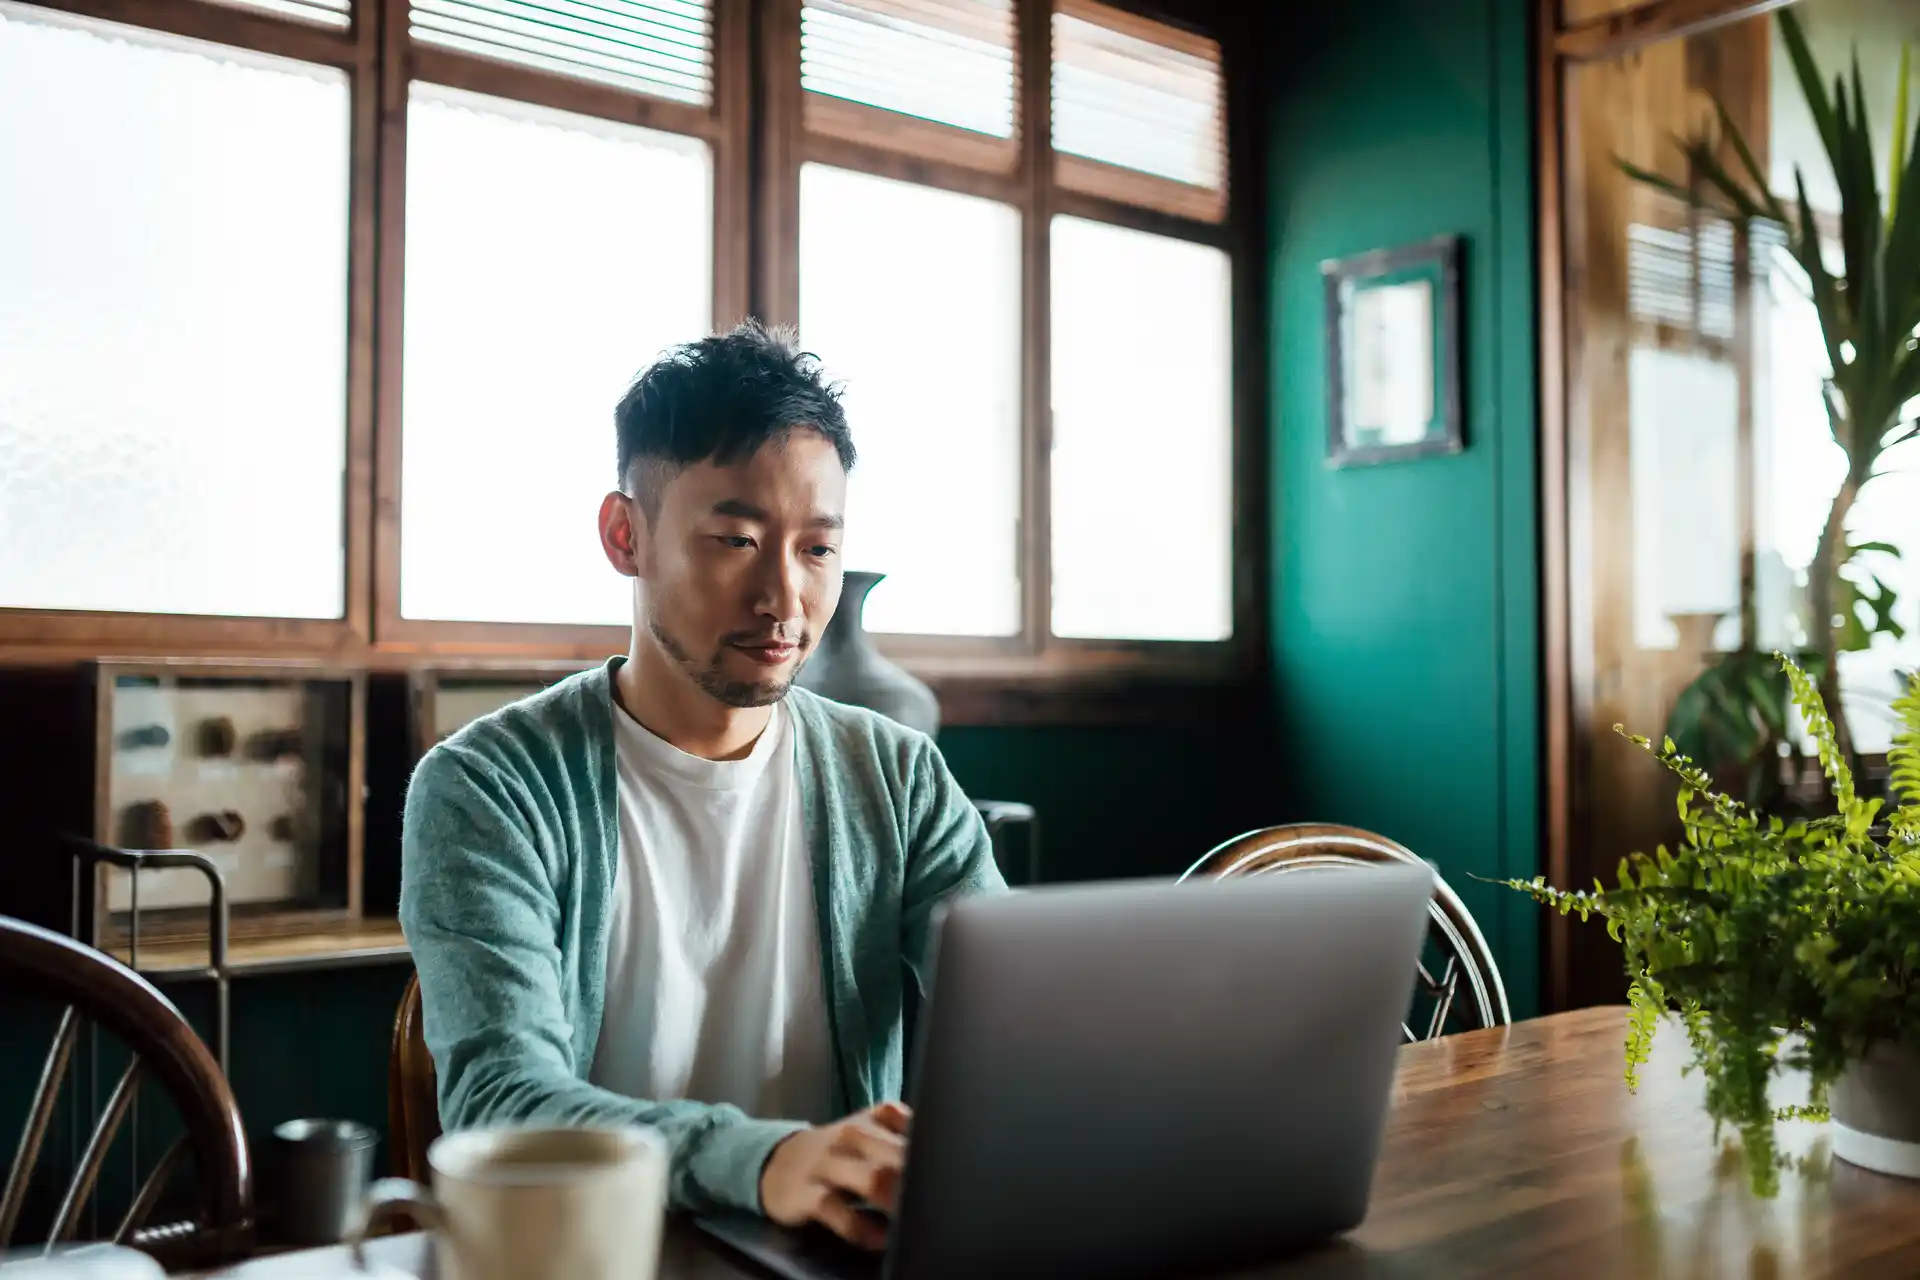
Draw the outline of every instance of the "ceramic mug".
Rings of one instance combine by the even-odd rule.
[[[476,1129],[441,1135],[428,1148],[432,1190],[404,1178],[380,1179],[368,1190],[366,1210],[352,1239],[353,1262],[358,1270],[368,1270],[363,1245],[368,1234],[386,1218],[401,1210],[432,1232],[438,1275],[443,1280],[523,1280],[544,1276],[586,1280],[656,1280],[667,1195],[669,1158],[662,1138],[644,1128],[503,1128]]]

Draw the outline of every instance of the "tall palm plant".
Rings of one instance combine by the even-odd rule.
[[[1808,574],[1808,643],[1817,652],[1821,695],[1832,710],[1839,747],[1850,761],[1856,754],[1840,694],[1838,653],[1861,635],[1857,610],[1864,605],[1886,623],[1891,594],[1868,595],[1840,572],[1856,552],[1885,547],[1849,545],[1845,523],[1887,449],[1920,435],[1920,422],[1906,417],[1906,406],[1920,396],[1920,130],[1908,140],[1910,49],[1902,49],[1887,193],[1880,192],[1856,48],[1849,82],[1836,75],[1829,93],[1793,11],[1778,14],[1783,40],[1839,189],[1842,271],[1830,271],[1800,166],[1795,165],[1796,201],[1791,207],[1773,193],[1747,141],[1716,98],[1720,135],[1738,160],[1737,171],[1722,163],[1714,138],[1680,139],[1691,181],[1684,186],[1622,161],[1630,176],[1730,218],[1777,222],[1791,254],[1807,277],[1832,372],[1822,390],[1831,435],[1846,455],[1846,474],[1832,500]]]

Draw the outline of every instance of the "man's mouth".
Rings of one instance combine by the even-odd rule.
[[[752,660],[766,666],[777,666],[788,662],[801,651],[798,642],[774,641],[736,642],[731,646]]]

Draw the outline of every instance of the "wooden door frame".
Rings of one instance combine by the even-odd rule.
[[[1552,884],[1568,887],[1578,878],[1578,830],[1583,808],[1575,771],[1577,763],[1572,618],[1576,589],[1585,592],[1591,584],[1574,580],[1569,509],[1574,476],[1569,459],[1569,326],[1565,312],[1569,263],[1565,238],[1565,87],[1567,66],[1614,58],[1646,44],[1689,36],[1785,7],[1794,0],[1653,0],[1601,18],[1568,25],[1562,19],[1562,0],[1536,0],[1533,16],[1536,105],[1537,282],[1539,347],[1541,615],[1543,700],[1545,875]],[[1550,912],[1542,941],[1543,1003],[1548,1012],[1569,1008],[1572,988],[1571,939],[1574,919]]]

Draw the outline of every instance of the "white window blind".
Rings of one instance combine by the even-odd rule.
[[[1218,42],[1086,0],[1060,0],[1052,25],[1052,138],[1063,184],[1119,199],[1170,206],[1173,212],[1218,219],[1224,211],[1226,173],[1224,88]],[[1132,183],[1097,166],[1106,166],[1159,180],[1157,184]]]
[[[1629,311],[1634,319],[1676,329],[1706,339],[1723,342],[1734,339],[1740,292],[1746,291],[1751,300],[1764,292],[1777,255],[1785,246],[1780,227],[1764,220],[1741,225],[1710,212],[1688,210],[1680,201],[1660,196],[1648,200],[1648,221],[1631,222],[1627,228]],[[1743,254],[1748,264],[1743,277],[1740,264]]]
[[[329,27],[346,28],[351,24],[351,0],[219,0],[236,8],[259,10],[290,17]]]
[[[1696,232],[1637,223],[1628,226],[1630,308],[1633,316],[1724,341],[1733,337],[1735,276],[1732,226],[1717,219],[1706,221]]]
[[[1010,142],[1015,134],[1017,83],[1012,0],[807,0],[802,9],[802,86],[808,91],[807,112],[809,127],[839,133],[833,109],[840,103],[860,104]]]
[[[713,52],[710,0],[413,0],[410,13],[413,38],[424,43],[597,82],[657,97],[705,106],[712,98]]]

